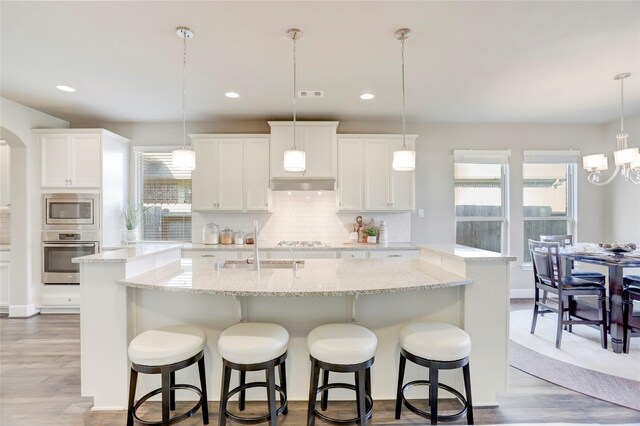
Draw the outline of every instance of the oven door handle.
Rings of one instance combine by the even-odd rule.
[[[43,247],[56,247],[60,248],[69,247],[96,247],[96,244],[90,243],[92,244],[88,244],[60,243],[43,243]]]

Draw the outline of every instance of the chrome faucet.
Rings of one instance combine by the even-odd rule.
[[[254,263],[253,270],[259,272],[260,270],[259,250],[258,246],[259,234],[258,220],[254,220]]]
[[[292,249],[292,245],[291,244],[287,244],[287,246],[291,255],[292,259],[292,268],[294,272],[297,271],[297,263]]]

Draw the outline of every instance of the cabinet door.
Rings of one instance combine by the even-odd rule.
[[[386,139],[366,139],[364,145],[364,210],[379,211],[390,209],[390,172],[391,168],[390,159],[390,140]]]
[[[243,206],[243,144],[242,139],[218,139],[218,210],[242,210]]]
[[[338,140],[338,182],[339,210],[362,210],[362,186],[363,174],[362,165],[363,161],[362,156],[362,139],[354,139],[348,138]]]
[[[70,147],[71,161],[70,174],[71,186],[76,187],[95,187],[97,188],[101,186],[102,158],[102,154],[101,135],[97,134],[72,134],[70,137]],[[110,166],[106,163],[106,167]]]
[[[68,134],[45,134],[41,136],[41,187],[64,187],[69,186],[70,172],[70,138]]]
[[[192,210],[196,211],[201,210],[212,210],[216,209],[218,202],[218,195],[217,190],[218,186],[217,161],[217,141],[214,139],[200,139],[193,142],[194,149],[196,154],[196,167],[192,174]]]
[[[415,171],[394,171],[391,166],[391,179],[390,210],[407,211],[414,210],[415,206],[415,198],[414,194],[415,180]],[[393,151],[398,150],[402,148],[402,140],[395,140],[391,145],[391,156]],[[407,140],[407,146],[411,149],[415,149],[413,143]]]
[[[263,138],[257,138],[255,139],[246,139],[244,143],[244,210],[268,210],[269,172],[269,139]]]
[[[289,126],[275,126],[271,128],[270,151],[270,168],[271,178],[294,177],[298,177],[303,176],[303,172],[293,172],[285,171],[283,166],[284,156],[284,151],[292,149],[293,145],[293,125]],[[297,125],[296,134],[296,145],[298,149],[304,149],[303,144],[303,129]],[[309,161],[309,156],[307,152],[306,160]]]
[[[336,142],[335,127],[331,126],[324,127],[322,126],[310,126],[308,127],[303,127],[304,135],[304,149],[306,153],[306,170],[304,174],[305,177],[335,177],[336,163]]]

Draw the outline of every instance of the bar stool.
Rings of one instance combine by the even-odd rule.
[[[397,389],[395,418],[400,420],[402,403],[411,411],[421,416],[431,420],[431,424],[437,424],[437,421],[451,421],[456,420],[466,415],[468,424],[473,424],[473,413],[469,364],[469,356],[471,349],[471,343],[469,335],[464,331],[452,325],[442,323],[417,322],[407,324],[399,330],[400,353],[399,372]],[[438,388],[446,390],[455,396],[463,406],[462,410],[452,415],[438,415]],[[417,385],[428,385],[430,411],[427,412],[416,407],[408,401],[404,394],[406,390]],[[445,369],[453,369],[462,367],[466,398],[454,388],[439,382],[439,371]],[[403,385],[405,367],[407,359],[416,364],[429,368],[429,380],[415,380]]]
[[[286,361],[289,339],[289,333],[280,325],[268,323],[239,323],[228,328],[221,333],[218,342],[218,349],[223,361],[223,369],[220,402],[219,426],[225,426],[227,416],[240,423],[255,423],[268,420],[272,426],[277,425],[277,414],[287,414]],[[229,412],[227,406],[229,399],[239,392],[239,410],[244,412],[246,388],[266,387],[269,410],[267,415],[252,417],[242,417]],[[266,377],[266,382],[257,382],[245,383],[247,371],[260,371],[265,369]],[[240,385],[229,391],[232,370],[238,370],[240,374]],[[279,367],[280,385],[275,384],[275,366]],[[276,391],[280,397],[280,406],[276,409]]]
[[[356,423],[362,425],[366,425],[366,420],[372,416],[373,401],[371,395],[371,375],[370,371],[377,346],[377,339],[375,334],[366,328],[353,324],[328,324],[314,328],[309,334],[307,340],[311,363],[311,375],[307,421],[308,426],[314,426],[316,416],[324,420],[335,424]],[[355,390],[356,396],[358,417],[344,420],[330,417],[319,412],[316,408],[317,393],[322,393],[321,406],[323,411],[327,409],[328,399],[328,389],[341,388]],[[355,376],[355,386],[345,383],[329,383],[329,372],[349,373],[353,372]],[[320,371],[323,370],[323,385],[318,387]]]
[[[634,301],[640,302],[640,275],[626,275],[623,280],[623,341],[623,353],[629,353],[632,334],[640,332],[640,317],[633,317],[633,305]]]
[[[206,343],[206,336],[202,330],[184,325],[176,325],[145,331],[134,338],[129,345],[128,354],[131,364],[130,384],[127,419],[127,425],[131,426],[135,423],[147,425],[158,425],[167,426],[178,422],[194,415],[201,407],[204,425],[209,423],[207,399],[205,367],[203,354],[203,350]],[[157,394],[161,394],[162,400],[162,421],[152,422],[140,419],[137,415],[138,408],[146,401]],[[135,395],[138,373],[151,374],[161,374],[161,387],[144,395],[134,404]],[[175,389],[191,390],[198,395],[198,402],[187,412],[170,417],[170,411],[175,410]],[[175,371],[182,369],[197,362],[199,371],[200,388],[187,384],[175,384]]]

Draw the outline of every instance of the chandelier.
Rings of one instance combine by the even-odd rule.
[[[638,148],[628,148],[628,135],[624,130],[624,80],[632,74],[628,73],[623,73],[614,76],[614,80],[620,80],[621,90],[621,105],[620,109],[621,117],[620,119],[621,127],[620,133],[616,135],[617,143],[617,149],[614,153],[615,169],[612,175],[607,179],[603,181],[601,172],[608,169],[608,158],[603,154],[598,154],[588,155],[583,157],[583,168],[589,173],[588,178],[589,182],[596,185],[605,185],[611,183],[619,173],[624,177],[626,181],[630,181],[635,184],[640,184],[640,152]]]

